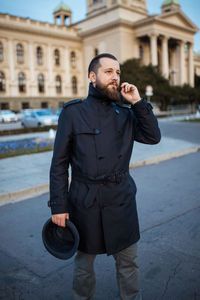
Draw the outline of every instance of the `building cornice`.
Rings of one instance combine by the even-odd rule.
[[[200,29],[184,14],[184,12],[179,9],[175,10],[168,12],[163,13],[159,15],[157,15],[157,18],[161,18],[163,19],[169,17],[169,16],[178,15],[192,28],[193,28],[197,31],[196,32]]]
[[[32,20],[28,18],[23,18],[14,16],[7,14],[1,14],[0,12],[0,28],[3,29],[11,31],[16,31],[24,33],[28,33],[40,35],[49,37],[67,39],[73,41],[81,41],[80,37],[78,35],[79,30],[76,28],[72,28],[72,26],[59,26],[55,24],[51,24],[49,23]]]
[[[126,5],[120,4],[116,4],[109,8],[107,8],[104,10],[100,12],[95,14],[95,15],[88,16],[87,18],[82,20],[78,22],[73,24],[72,26],[75,27],[80,24],[82,23],[89,22],[87,21],[95,18],[96,18],[96,17],[101,15],[105,15],[105,11],[106,13],[112,11],[116,9],[121,8],[128,10],[130,13],[130,11],[140,14],[144,16],[144,18],[146,18],[148,14],[137,10],[131,7],[127,7]]]
[[[140,28],[144,26],[156,24],[160,24],[171,28],[176,29],[190,33],[194,34],[199,31],[198,30],[197,28],[187,28],[176,24],[170,23],[166,21],[162,20],[164,19],[159,18],[159,15],[154,15],[142,20],[140,20],[138,21],[133,24],[133,28],[135,29]]]
[[[106,31],[110,29],[117,28],[115,27],[123,26],[127,27],[131,29],[133,28],[133,23],[127,20],[121,19],[119,19],[114,21],[107,24],[103,24],[103,25],[96,27],[98,28],[89,29],[86,31],[78,33],[81,38],[89,37],[90,35],[94,35],[94,33],[100,33],[106,30]]]

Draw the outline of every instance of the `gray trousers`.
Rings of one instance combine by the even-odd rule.
[[[138,267],[136,263],[137,253],[137,245],[136,243],[112,256],[115,258],[116,270],[116,274],[117,280],[120,296],[122,300],[142,300],[141,294],[139,292],[138,271]],[[79,251],[78,250],[74,263],[73,289],[73,300],[91,300],[96,288],[96,282],[94,270],[94,262],[96,255],[89,254]]]

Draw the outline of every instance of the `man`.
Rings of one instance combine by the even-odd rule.
[[[157,144],[160,140],[160,133],[156,119],[153,114],[151,105],[141,98],[136,86],[125,82],[121,84],[121,93],[119,92],[120,82],[120,67],[116,58],[112,54],[105,53],[96,56],[90,63],[88,72],[90,83],[88,96],[84,101],[78,100],[72,101],[65,104],[60,116],[55,142],[54,151],[50,173],[50,202],[52,213],[52,221],[59,226],[65,226],[65,219],[70,218],[77,228],[80,236],[79,250],[76,256],[73,283],[73,295],[75,300],[92,299],[95,289],[95,278],[93,263],[96,255],[106,253],[113,256],[116,262],[117,278],[121,300],[128,300],[141,299],[138,283],[138,268],[136,264],[137,250],[137,242],[139,238],[139,227],[135,197],[136,191],[136,186],[133,179],[129,174],[129,163],[134,140],[145,144]],[[72,180],[68,191],[68,169],[70,163],[72,171]],[[122,97],[131,104],[124,105]]]

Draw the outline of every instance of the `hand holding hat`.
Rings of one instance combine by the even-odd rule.
[[[42,234],[42,238],[44,245],[48,252],[57,258],[66,260],[70,258],[74,255],[78,248],[79,242],[79,234],[74,224],[68,219],[65,220],[67,226],[63,227],[59,226],[52,222],[52,220],[50,217],[45,223],[43,227]]]
[[[53,214],[52,217],[52,222],[58,225],[58,226],[65,227],[66,225],[66,219],[69,219],[69,213],[64,213],[62,214]]]

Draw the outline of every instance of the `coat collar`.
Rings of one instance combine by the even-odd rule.
[[[94,87],[92,83],[90,83],[89,86],[88,96],[87,99],[91,106],[95,107],[95,105],[97,109],[101,109],[104,111],[109,111],[113,106],[114,108],[117,104],[119,105],[123,102],[122,97],[121,95],[120,100],[119,102],[115,102],[105,98],[105,97],[101,92],[101,91]]]

